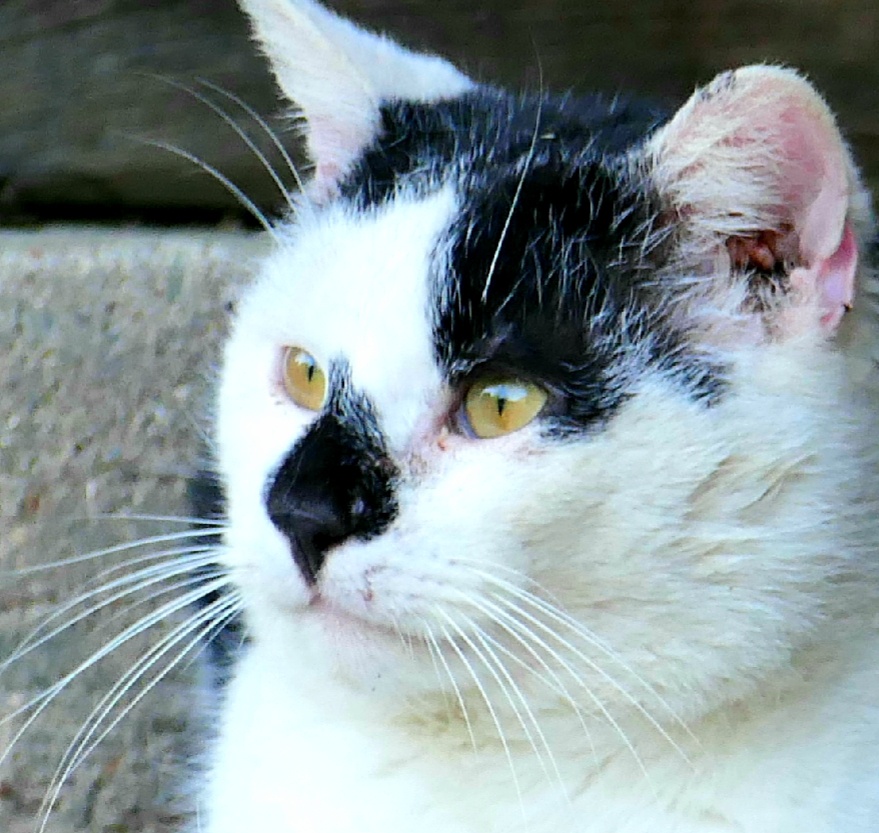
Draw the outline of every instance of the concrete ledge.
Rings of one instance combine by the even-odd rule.
[[[58,229],[37,233],[0,232],[0,661],[5,660],[38,623],[99,581],[111,581],[121,573],[106,570],[168,547],[160,544],[109,554],[54,570],[31,572],[31,567],[81,556],[148,536],[183,531],[189,525],[171,521],[123,521],[117,515],[185,516],[185,482],[209,452],[203,436],[226,314],[264,241],[247,234],[197,234]],[[66,781],[48,830],[164,833],[173,829],[184,808],[190,809],[191,739],[195,666],[184,664],[159,685]],[[7,833],[32,833],[52,776],[71,741],[100,700],[146,650],[157,643],[179,615],[121,647],[70,684],[24,734],[0,768],[0,829]],[[0,715],[6,716],[54,684],[139,617],[174,597],[141,592],[107,606],[0,673]],[[0,723],[0,756],[23,722]],[[53,627],[108,598],[106,593],[52,621]],[[130,702],[143,684],[138,682],[122,702]]]

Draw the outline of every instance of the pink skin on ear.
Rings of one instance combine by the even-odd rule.
[[[817,278],[822,300],[826,311],[821,320],[822,326],[828,331],[835,330],[846,310],[851,308],[854,296],[854,282],[858,259],[857,243],[850,224],[846,223],[842,240],[836,252],[821,265]]]
[[[846,223],[843,230],[842,238],[834,252],[827,257],[817,259],[813,266],[796,268],[791,274],[791,285],[797,287],[801,287],[807,290],[812,286],[817,293],[822,310],[821,323],[822,328],[828,336],[835,331],[846,311],[851,308],[854,296],[854,283],[858,260],[858,252],[856,240],[850,224]]]
[[[723,237],[734,268],[753,268],[771,273],[778,264],[795,266],[790,273],[790,304],[779,304],[774,313],[779,316],[772,330],[779,335],[790,334],[803,327],[819,328],[827,337],[833,334],[853,300],[858,262],[858,244],[848,217],[853,184],[851,160],[830,110],[812,86],[792,70],[768,66],[752,66],[719,76],[705,90],[697,92],[653,141],[661,186],[680,215],[687,218],[708,246],[713,232]]]
[[[858,258],[857,242],[846,216],[849,198],[849,190],[844,151],[834,128],[830,130],[826,119],[816,117],[814,110],[801,105],[785,112],[786,129],[781,142],[785,158],[796,163],[789,168],[785,197],[802,217],[796,224],[801,260],[806,265],[794,269],[790,276],[792,284],[818,300],[821,312],[821,327],[828,336],[835,331],[845,312],[852,305]],[[818,193],[810,199],[809,194],[817,180],[820,187]]]

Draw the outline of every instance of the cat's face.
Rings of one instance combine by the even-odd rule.
[[[351,684],[405,696],[451,686],[463,691],[515,678],[536,703],[575,700],[587,711],[659,701],[685,713],[706,709],[724,679],[723,696],[786,659],[830,604],[821,587],[840,573],[849,554],[839,505],[855,494],[833,450],[857,440],[844,360],[832,342],[844,306],[850,302],[857,254],[849,203],[857,188],[848,158],[821,100],[796,75],[771,68],[745,71],[697,96],[667,125],[642,108],[591,100],[578,109],[549,99],[522,101],[474,86],[450,67],[377,41],[386,60],[373,76],[361,56],[372,40],[313,6],[245,2],[287,95],[303,106],[316,173],[296,215],[277,229],[277,245],[242,304],[226,354],[218,411],[219,458],[229,503],[228,563],[243,591],[253,635],[315,658],[316,673],[338,673]],[[330,34],[319,43],[353,59],[341,69],[299,52],[317,30]],[[773,183],[753,173],[753,132],[766,159],[788,158]],[[353,91],[355,106],[331,118],[333,100]],[[386,90],[393,62],[404,91]],[[718,203],[722,178],[734,204]]]

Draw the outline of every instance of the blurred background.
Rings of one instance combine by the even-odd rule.
[[[278,195],[258,161],[231,129],[190,95],[159,80],[155,75],[190,85],[203,78],[230,91],[267,118],[281,110],[267,67],[250,45],[245,21],[232,0],[1,0],[0,5],[0,224],[29,224],[52,220],[133,221],[159,225],[239,223],[244,215],[232,197],[193,164],[133,141],[132,136],[175,144],[229,176],[265,210],[279,205]],[[879,3],[872,0],[441,0],[335,0],[334,8],[370,27],[392,33],[410,46],[447,55],[477,78],[515,87],[544,85],[553,89],[634,91],[675,105],[719,70],[751,62],[768,61],[795,66],[806,72],[827,96],[872,185],[879,179]],[[270,156],[273,148],[242,110],[221,95],[218,101],[241,122]],[[287,143],[296,144],[282,122],[274,121]]]

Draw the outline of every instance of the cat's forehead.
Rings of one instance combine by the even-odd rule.
[[[341,184],[343,196],[364,205],[384,202],[402,187],[429,189],[437,182],[456,177],[473,188],[491,188],[500,177],[519,168],[526,158],[530,164],[545,165],[549,162],[558,169],[621,154],[646,137],[665,117],[658,109],[637,99],[607,99],[599,94],[577,98],[544,95],[518,96],[482,85],[458,97],[422,102],[392,100],[380,107],[381,129],[373,143],[363,152]]]
[[[538,99],[523,102],[484,93],[432,104],[386,106],[384,133],[364,154],[336,200],[320,208],[306,207],[267,266],[261,314],[276,322],[274,340],[304,347],[324,362],[345,359],[354,385],[368,394],[382,411],[414,414],[420,402],[482,370],[499,368],[527,375],[557,391],[567,408],[558,418],[569,427],[588,426],[611,412],[650,363],[658,367],[657,353],[675,357],[685,378],[700,380],[706,376],[697,359],[687,356],[641,289],[662,240],[651,195],[633,176],[626,154],[654,116],[592,101],[587,117]]]
[[[289,337],[291,329],[308,342],[308,346],[329,360],[333,353],[366,357],[387,354],[393,345],[410,344],[416,334],[424,336],[429,304],[429,279],[438,255],[437,250],[457,211],[456,196],[451,188],[440,188],[427,195],[404,195],[364,211],[340,201],[314,214],[306,208],[295,227],[286,231],[282,244],[264,265],[264,304],[275,307],[276,336]]]

